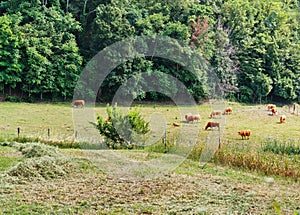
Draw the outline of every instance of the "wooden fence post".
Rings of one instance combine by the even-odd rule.
[[[48,128],[48,138],[50,138],[50,128]]]

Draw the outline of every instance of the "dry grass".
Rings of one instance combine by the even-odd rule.
[[[274,203],[280,205],[282,214],[290,214],[299,209],[300,202],[299,195],[299,182],[277,178],[269,178],[252,173],[220,167],[208,162],[205,167],[199,168],[198,162],[187,160],[174,171],[155,178],[129,177],[122,177],[104,172],[100,164],[104,155],[100,156],[99,151],[90,151],[94,153],[94,157],[81,150],[66,150],[62,151],[66,158],[73,160],[72,164],[76,167],[63,178],[53,178],[42,182],[33,180],[25,184],[7,184],[0,187],[0,200],[1,206],[0,213],[17,214],[143,214],[244,214],[275,214]],[[144,152],[133,152],[123,151],[131,161],[144,160],[146,156]]]

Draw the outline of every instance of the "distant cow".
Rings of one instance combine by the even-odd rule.
[[[267,106],[267,110],[269,110],[276,109],[276,105],[272,104],[268,104]]]
[[[83,108],[85,104],[85,101],[83,100],[76,100],[72,102],[72,107],[76,107],[81,106],[81,108]]]
[[[280,123],[282,123],[286,121],[286,116],[285,115],[281,115],[280,118]]]
[[[220,129],[220,123],[218,122],[208,122],[205,128],[206,131],[208,128],[214,129],[212,128],[216,127],[219,129]]]
[[[179,127],[181,125],[179,123],[173,122],[173,126],[175,127]]]
[[[223,114],[231,114],[232,112],[232,108],[231,107],[227,107],[226,109],[225,107],[225,110]]]
[[[220,116],[222,114],[221,111],[212,111],[209,117],[210,118],[214,117],[215,116]]]
[[[248,138],[249,139],[251,132],[250,130],[241,130],[243,131],[239,131],[238,134],[239,135],[242,137],[243,140],[245,136],[245,140],[247,136]]]
[[[187,123],[196,121],[200,121],[200,115],[185,115],[185,118]]]
[[[276,116],[278,112],[276,108],[272,108],[271,110],[273,117],[275,114]]]

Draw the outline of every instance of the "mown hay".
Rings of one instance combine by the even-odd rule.
[[[26,158],[41,157],[45,156],[54,157],[61,156],[59,151],[58,148],[46,145],[39,143],[13,143],[12,147],[13,146],[14,147],[22,153]]]
[[[39,143],[27,143],[25,144],[15,143],[11,145],[19,150],[27,159],[25,159],[5,172],[2,177],[5,181],[15,183],[24,183],[29,182],[33,180],[46,180],[54,178],[61,177],[67,174],[71,170],[70,160],[62,155],[57,148],[51,146],[47,146]]]

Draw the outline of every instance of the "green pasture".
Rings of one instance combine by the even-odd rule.
[[[90,112],[106,117],[106,105],[99,105],[95,107],[73,108],[68,104],[38,104],[16,103],[0,103],[0,138],[0,194],[1,214],[75,214],[201,214],[232,213],[275,214],[276,210],[284,214],[299,214],[299,155],[290,154],[286,155],[261,150],[261,144],[269,138],[286,142],[293,140],[299,149],[299,140],[300,116],[290,113],[288,107],[278,107],[280,114],[287,115],[287,122],[279,124],[279,116],[271,116],[264,105],[246,105],[234,103],[219,104],[205,104],[194,107],[178,107],[170,105],[140,105],[140,111],[151,124],[151,131],[146,150],[94,150],[60,149],[38,143],[28,143],[37,139],[59,141],[67,145],[69,141],[89,141],[89,137],[101,140],[99,134],[95,134],[89,122],[94,118],[85,116]],[[219,131],[203,130],[208,121],[219,121],[221,125],[220,135],[221,149],[211,162],[199,165],[199,158],[205,144],[209,145],[211,139],[219,135]],[[167,145],[180,145],[180,143],[196,143],[189,158],[180,163],[177,154],[165,153],[154,145],[162,146],[162,138],[166,129]],[[210,119],[209,115],[212,110],[218,110],[230,105],[233,109],[233,114]],[[183,116],[187,113],[200,114],[201,118],[200,122],[186,123]],[[252,133],[249,140],[242,140],[237,132],[243,129],[250,129]],[[25,143],[15,143],[18,127],[21,127],[21,139],[30,141]],[[164,172],[157,178],[142,178],[160,171]],[[147,162],[146,168],[140,168],[139,164]],[[47,129],[51,128],[51,136],[47,136]],[[174,170],[166,172],[170,167],[174,163]],[[135,178],[125,178],[126,173]],[[179,127],[174,127],[173,122],[179,123]],[[268,147],[273,148],[272,141]],[[76,139],[75,129],[78,133]]]
[[[43,138],[48,136],[48,129],[50,129],[50,135],[56,138],[58,137],[63,139],[64,138],[73,135],[72,110],[70,105],[64,104],[41,104],[19,103],[2,102],[0,105],[0,137],[3,139],[7,138],[8,139],[14,138],[18,136],[17,130],[19,126],[20,130],[20,135],[24,136],[35,137],[43,137]]]
[[[250,144],[259,145],[267,138],[276,138],[286,140],[292,139],[298,141],[300,138],[300,115],[289,113],[288,107],[278,107],[279,114],[285,114],[287,118],[286,122],[282,124],[279,123],[279,116],[271,116],[264,105],[245,105],[234,103],[224,103],[223,105],[217,106],[213,104],[205,104],[194,107],[178,107],[170,105],[140,105],[140,111],[151,124],[152,133],[147,144],[151,145],[155,142],[160,142],[166,128],[167,141],[172,143],[192,139],[197,141],[197,143],[206,143],[208,135],[212,135],[213,131],[205,131],[204,128],[207,122],[212,121],[217,121],[221,123],[221,143],[226,144]],[[36,137],[48,139],[48,129],[50,129],[50,138],[61,140],[71,139],[75,137],[73,121],[79,124],[77,133],[79,137],[85,136],[90,137],[89,132],[94,127],[89,123],[96,118],[88,118],[84,117],[85,113],[89,112],[94,114],[94,116],[100,115],[106,117],[106,106],[102,105],[94,107],[78,108],[72,108],[70,104],[38,104],[2,102],[0,105],[0,137],[2,140],[16,138],[18,126],[20,129],[20,135],[34,138]],[[208,117],[211,111],[217,109],[221,109],[226,106],[230,106],[234,109],[232,114],[211,119]],[[200,114],[201,118],[200,122],[188,123],[184,122],[184,117],[185,113]],[[244,129],[251,129],[251,134],[250,139],[242,141],[237,132]],[[95,130],[93,139],[101,139]],[[180,123],[179,127],[173,127],[173,122]],[[177,139],[181,131],[181,137],[187,137],[180,140]],[[73,119],[73,111],[77,113]],[[214,136],[219,134],[214,131]],[[80,116],[77,120],[76,115]]]

